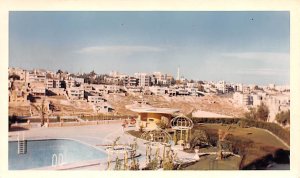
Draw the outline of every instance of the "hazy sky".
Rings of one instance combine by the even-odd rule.
[[[221,80],[244,83],[266,84],[270,83],[281,84],[289,84],[289,58],[290,26],[289,12],[264,12],[247,12],[10,12],[9,21],[9,40],[10,45],[9,52],[10,56],[9,63],[10,67],[21,67],[27,69],[40,68],[54,70],[62,69],[71,72],[89,72],[94,69],[97,73],[107,73],[113,70],[129,74],[136,72],[150,72],[159,71],[172,74],[176,78],[177,67],[180,66],[181,74],[189,79],[202,80]]]

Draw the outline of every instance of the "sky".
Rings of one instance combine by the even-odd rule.
[[[271,11],[265,12],[261,11],[213,12],[206,11],[192,12],[185,11],[169,12],[158,11],[142,12],[119,12],[115,11],[91,12],[32,12],[12,11],[9,15],[9,66],[27,69],[41,68],[55,71],[59,69],[70,72],[89,72],[93,70],[99,74],[115,71],[132,75],[136,72],[154,72],[158,71],[176,76],[178,66],[181,74],[187,79],[213,81],[224,80],[228,82],[265,85],[272,83],[279,85],[288,85],[290,70],[290,19],[288,11]]]

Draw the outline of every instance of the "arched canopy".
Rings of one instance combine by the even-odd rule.
[[[172,137],[168,133],[161,129],[157,129],[155,130],[147,131],[142,134],[141,137],[142,139],[152,142],[165,143],[169,143],[172,139]]]
[[[171,125],[172,129],[177,130],[187,130],[192,129],[194,124],[193,125],[193,121],[189,118],[183,115],[179,115],[181,116],[178,116],[172,119],[170,123],[171,123]]]

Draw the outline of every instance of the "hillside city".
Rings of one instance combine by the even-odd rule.
[[[90,11],[9,11],[9,62],[7,79],[8,85],[7,103],[8,107],[7,125],[8,149],[8,170],[99,170],[130,170],[135,171],[152,170],[170,170],[174,171],[189,170],[293,170],[290,166],[290,145],[291,141],[290,122],[290,95],[290,41],[290,11]]]
[[[126,108],[129,104],[149,104],[158,107],[171,107],[179,109],[184,114],[193,114],[193,116],[212,113],[232,117],[242,117],[253,108],[255,108],[263,104],[268,107],[268,115],[265,121],[272,122],[276,122],[276,115],[282,112],[289,111],[290,105],[290,91],[289,86],[277,86],[271,83],[267,86],[249,85],[238,83],[233,83],[222,81],[215,82],[211,81],[198,81],[185,79],[180,73],[180,69],[178,67],[176,79],[171,75],[160,72],[146,73],[136,73],[132,76],[113,71],[108,74],[97,74],[93,71],[89,73],[75,74],[60,70],[56,71],[42,70],[43,69],[26,70],[19,68],[9,68],[8,72],[10,81],[8,81],[9,91],[9,114],[21,116],[39,116],[38,112],[32,104],[41,102],[46,99],[49,105],[48,108],[51,116],[76,115],[80,116],[97,115],[133,115],[134,113]],[[284,121],[284,126],[289,127],[289,121]]]
[[[188,80],[181,75],[178,67],[176,77],[161,72],[125,74],[114,72],[107,74],[98,74],[93,71],[89,73],[71,73],[60,70],[54,71],[39,69],[27,70],[19,68],[9,68],[8,72],[9,108],[9,169],[81,170],[217,170],[270,169],[289,169],[290,90],[288,86],[277,86],[271,83],[267,86],[249,85],[238,83]]]

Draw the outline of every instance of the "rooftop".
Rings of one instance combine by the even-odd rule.
[[[211,112],[198,110],[198,111],[192,113],[192,117],[196,117],[207,118],[232,118],[232,116],[228,116],[215,113]]]
[[[146,107],[139,107],[135,108],[130,108],[131,111],[139,113],[154,113],[169,114],[173,114],[180,111],[179,109],[167,108],[162,108]]]

